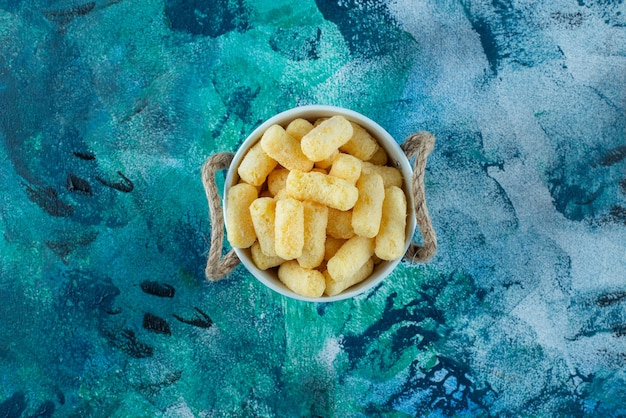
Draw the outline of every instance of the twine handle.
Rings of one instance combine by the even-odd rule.
[[[402,145],[400,146],[409,159],[415,155],[414,171],[412,181],[412,187],[414,195],[416,218],[417,224],[421,232],[423,240],[423,245],[419,245],[414,242],[412,242],[405,255],[408,260],[415,262],[424,262],[429,260],[437,251],[437,241],[435,232],[426,206],[424,180],[425,170],[428,155],[430,154],[434,147],[435,139],[433,135],[426,131],[415,133],[408,137]]]
[[[233,270],[238,264],[239,260],[235,252],[231,249],[227,254],[222,257],[222,252],[224,236],[224,220],[215,178],[215,174],[221,170],[227,169],[232,161],[234,154],[227,152],[222,152],[209,157],[202,168],[202,180],[209,205],[210,217],[212,221],[212,230],[210,247],[205,272],[206,278],[212,281],[217,281],[223,278]]]

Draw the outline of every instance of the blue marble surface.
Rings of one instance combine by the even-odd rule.
[[[166,0],[0,1],[0,417],[154,417],[585,416],[626,417],[626,5],[620,0],[491,1],[466,0],[324,1]],[[301,303],[273,293],[240,267],[224,281],[207,283],[203,272],[211,226],[199,171],[205,159],[218,151],[233,151],[258,124],[284,109],[312,103],[337,105],[360,111],[383,126],[401,143],[412,132],[429,129],[438,139],[426,173],[427,200],[440,243],[433,261],[418,266],[403,262],[381,286],[354,299],[328,304]]]

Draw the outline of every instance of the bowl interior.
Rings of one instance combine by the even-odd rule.
[[[307,119],[312,122],[317,118],[341,115],[365,128],[387,152],[389,158],[388,165],[392,165],[400,170],[404,178],[403,187],[407,200],[407,221],[404,253],[409,248],[416,227],[414,197],[411,188],[412,168],[407,158],[395,140],[378,124],[366,117],[356,112],[339,107],[320,105],[311,105],[294,108],[280,113],[266,121],[253,131],[243,143],[235,155],[226,176],[224,188],[224,196],[230,187],[236,184],[239,180],[237,169],[246,152],[257,142],[268,127],[274,124],[285,126],[294,119],[299,118]],[[250,249],[235,248],[236,253],[244,266],[254,277],[273,290],[285,296],[299,300],[317,302],[328,302],[351,298],[372,288],[392,272],[401,259],[390,261],[383,261],[376,266],[373,272],[366,280],[347,289],[338,295],[315,298],[304,297],[295,293],[289,289],[279,280],[275,270],[264,271],[257,268],[252,259]],[[222,204],[225,213],[227,202],[223,197]]]

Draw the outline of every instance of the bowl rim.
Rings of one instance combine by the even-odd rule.
[[[258,142],[267,128],[274,124],[283,126],[295,119],[300,117],[311,121],[317,118],[341,115],[365,128],[385,150],[389,157],[389,162],[401,171],[403,179],[403,190],[407,199],[407,217],[406,236],[403,254],[399,259],[388,261],[383,261],[376,266],[373,273],[365,280],[353,286],[334,296],[323,296],[316,298],[301,296],[286,287],[271,270],[262,270],[257,267],[252,260],[249,248],[233,248],[240,261],[251,274],[264,285],[274,291],[289,298],[302,301],[323,303],[343,300],[355,297],[373,288],[389,275],[402,260],[412,241],[416,228],[415,205],[412,185],[413,167],[395,139],[380,125],[365,115],[346,108],[328,105],[302,105],[281,112],[266,120],[253,130],[240,145],[229,166],[224,183],[222,202],[225,226],[228,222],[226,217],[227,203],[227,192],[239,179],[237,170],[241,161],[249,149]]]

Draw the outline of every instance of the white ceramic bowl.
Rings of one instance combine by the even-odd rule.
[[[375,122],[359,113],[343,108],[324,105],[310,105],[294,108],[280,113],[266,121],[253,131],[243,143],[235,155],[227,173],[224,189],[224,196],[226,196],[228,189],[239,181],[237,169],[246,153],[261,137],[267,128],[275,123],[284,127],[295,118],[303,118],[312,122],[321,117],[330,117],[334,115],[341,115],[365,128],[387,152],[389,158],[388,165],[393,165],[401,171],[404,179],[403,188],[406,194],[408,212],[404,253],[409,248],[416,226],[414,199],[411,184],[413,170],[406,156],[391,135]],[[330,297],[324,296],[317,298],[304,297],[295,293],[286,287],[278,278],[275,270],[264,271],[257,268],[252,259],[250,249],[235,248],[235,251],[242,263],[253,276],[269,288],[285,296],[298,300],[316,302],[328,302],[346,299],[353,297],[369,290],[378,284],[393,271],[401,259],[390,261],[383,261],[376,266],[373,272],[366,280],[347,289],[338,295]],[[227,209],[227,203],[225,197],[222,202],[224,213]]]

